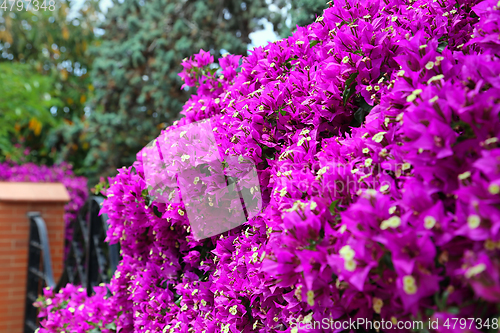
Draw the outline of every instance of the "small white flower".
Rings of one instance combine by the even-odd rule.
[[[427,229],[432,229],[434,227],[436,223],[436,219],[432,216],[426,216],[424,219],[424,227]]]
[[[468,225],[470,229],[475,229],[479,227],[481,220],[479,216],[474,214],[475,215],[472,215],[468,216],[467,221]]]
[[[388,229],[389,227],[394,228],[396,228],[400,226],[401,225],[401,221],[400,217],[396,216],[392,216],[392,217],[386,220],[382,221],[381,225],[380,226],[381,229],[384,230]]]

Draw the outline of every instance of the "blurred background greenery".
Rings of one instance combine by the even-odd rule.
[[[25,10],[27,2],[23,2],[23,9],[19,10],[21,0],[15,2],[11,11],[12,0],[0,1],[0,98],[0,161],[31,162],[49,165],[63,161],[73,164],[76,174],[88,177],[90,186],[96,184],[100,178],[115,174],[117,168],[131,164],[135,159],[135,154],[164,128],[178,118],[182,105],[194,91],[180,90],[182,83],[178,76],[181,60],[203,49],[208,50],[217,58],[226,52],[245,55],[250,47],[291,34],[297,25],[303,26],[314,21],[327,5],[325,0],[111,0],[106,1],[106,6],[99,0],[52,0],[53,9]],[[261,41],[251,40],[257,31]]]

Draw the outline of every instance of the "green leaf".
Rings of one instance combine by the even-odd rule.
[[[180,307],[180,303],[182,299],[183,298],[179,296],[179,297],[174,303],[179,307]]]
[[[291,63],[291,61],[298,60],[298,57],[296,56],[294,56],[289,58],[285,61],[284,65],[285,63],[285,65],[289,70],[293,68],[294,67]]]
[[[443,304],[441,300],[441,297],[439,296],[439,292],[436,292],[434,295],[434,301],[437,306],[438,310],[442,311],[443,309]]]
[[[360,107],[354,114],[354,118],[359,125],[358,127],[361,126],[361,123],[362,125],[366,117],[366,115],[370,112]]]
[[[373,107],[366,102],[362,96],[361,98],[356,101],[356,105],[359,105],[358,109],[354,112],[354,116],[353,119],[349,125],[351,127],[360,127],[364,122],[367,115],[369,114]]]
[[[116,330],[116,325],[114,322],[106,325],[105,324],[105,328],[110,329]]]
[[[459,143],[468,139],[472,139],[476,137],[474,131],[471,126],[467,123],[463,121],[459,121],[457,122],[452,122],[452,124],[451,125],[454,131],[460,134],[458,138],[457,136],[456,142]]]
[[[445,47],[449,44],[447,39],[444,39],[442,36],[443,40],[439,41],[438,47],[437,50],[439,53],[442,53]]]
[[[317,240],[309,239],[308,242],[309,240],[309,245],[305,247],[307,249],[312,251],[316,251],[317,249],[316,247],[319,242]]]
[[[337,213],[336,214],[336,209],[337,209],[340,202],[340,199],[336,199],[338,200],[333,201],[330,206],[329,209],[332,215],[336,215]]]
[[[153,211],[155,215],[159,218],[161,218],[162,215],[161,212],[160,213],[158,209],[154,204],[153,206]]]
[[[363,53],[361,49],[359,49],[353,52],[355,54],[363,55]]]
[[[357,77],[359,73],[357,72],[353,73],[352,72],[347,80],[346,79],[345,86],[346,88],[350,86],[354,81]]]
[[[343,25],[347,24],[350,24],[352,22],[348,21],[342,21],[340,25],[339,26],[340,29]]]
[[[316,45],[321,41],[317,40],[311,40],[309,44],[311,48],[312,47]]]
[[[381,263],[385,264],[389,269],[394,270],[394,266],[392,261],[392,257],[390,252],[385,252],[381,259]]]
[[[343,105],[345,106],[347,103],[350,97],[354,94],[356,85],[355,80],[358,75],[358,72],[354,73],[352,73],[346,81],[345,84],[345,88],[343,94]]]

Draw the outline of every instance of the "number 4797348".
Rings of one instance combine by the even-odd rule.
[[[47,11],[45,10],[54,11],[55,9],[55,0],[48,0],[50,1],[44,0],[40,5],[40,1],[36,0],[4,0],[0,0],[1,3],[0,8],[6,11],[18,11],[27,10],[25,11],[32,10],[37,11],[42,10]]]
[[[499,329],[499,318],[492,318],[491,320],[488,318],[484,320],[480,318],[447,318],[443,325],[445,327],[448,329],[458,329],[456,328],[465,329],[480,329],[484,328],[489,329]]]

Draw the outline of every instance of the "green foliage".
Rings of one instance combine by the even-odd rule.
[[[354,113],[353,118],[350,124],[348,125],[351,127],[360,127],[364,122],[367,115],[369,114],[373,107],[366,102],[363,97],[359,96],[359,97],[355,99],[354,105],[358,106],[358,108]]]
[[[50,82],[52,101],[38,105],[39,114],[34,116],[35,121],[43,123],[43,136],[34,141],[25,140],[16,143],[33,151],[32,161],[50,164],[57,161],[65,160],[75,165],[77,172],[86,153],[84,138],[82,134],[85,105],[93,90],[89,73],[93,60],[88,48],[97,42],[94,29],[98,21],[98,0],[87,0],[77,14],[69,18],[70,8],[68,0],[55,1],[55,11],[41,10],[0,11],[0,43],[2,68],[7,69],[12,65],[12,70],[22,68],[22,79],[29,83],[32,77],[43,78],[38,81]],[[22,91],[17,92],[13,91],[10,104],[23,103]],[[17,156],[19,152],[7,151],[2,147],[2,158]],[[7,128],[10,124],[0,123],[2,133],[10,133],[13,128]],[[38,116],[49,115],[55,121],[48,123]],[[15,110],[4,104],[3,112],[11,114]],[[20,139],[15,136],[9,136],[10,141]],[[4,75],[10,76],[8,69]],[[20,67],[15,64],[25,64]],[[49,109],[53,112],[53,117]]]
[[[56,126],[60,121],[52,116],[49,107],[63,104],[52,92],[53,78],[35,73],[27,64],[11,63],[0,63],[0,113],[2,120],[0,124],[0,162],[9,159],[19,162],[39,157],[43,160],[49,160],[51,154],[43,144],[47,137],[49,129]],[[23,147],[30,147],[32,153],[25,155]]]
[[[2,13],[0,21],[0,45],[8,56],[0,59],[0,61],[11,61],[31,64],[39,73],[54,77],[56,87],[64,98],[64,107],[58,110],[58,115],[71,120],[73,115],[81,116],[83,112],[83,106],[86,100],[90,81],[89,72],[92,61],[88,48],[95,41],[94,28],[98,22],[97,11],[97,1],[86,1],[84,8],[73,18],[68,18],[70,9],[68,0],[56,1],[56,10],[21,11]]]
[[[343,101],[344,107],[348,101],[355,91],[356,84],[355,80],[358,75],[357,71],[356,73],[352,73],[346,81],[345,84],[345,89],[342,95],[343,99]]]
[[[316,17],[322,15],[324,9],[328,6],[326,0],[277,0],[272,2],[279,8],[286,11],[286,18],[289,20],[283,20],[279,16],[271,20],[274,25],[275,29],[281,37],[286,37],[291,35],[296,30],[296,26],[305,26],[315,21]]]
[[[263,0],[248,1],[234,0],[203,0],[189,1],[167,0],[126,0],[121,3],[115,2],[107,13],[105,22],[101,27],[105,31],[100,47],[94,49],[96,57],[92,72],[96,90],[87,132],[90,139],[90,150],[85,162],[87,176],[95,183],[100,176],[116,174],[116,168],[133,164],[137,152],[159,134],[160,130],[177,119],[183,104],[194,90],[184,91],[180,89],[182,82],[178,76],[182,68],[179,62],[202,49],[209,51],[217,58],[223,50],[236,54],[246,54],[251,32],[261,28],[258,23],[261,18],[272,19],[268,4]],[[274,14],[273,20],[281,19],[280,15]]]
[[[105,34],[98,38],[93,31],[100,24],[98,0],[86,0],[79,12],[68,19],[70,0],[56,1],[56,10],[0,12],[0,64],[23,63],[2,74],[9,80],[16,68],[23,71],[15,75],[19,81],[18,88],[36,79],[52,97],[49,101],[36,105],[37,113],[28,118],[24,116],[16,127],[14,104],[22,103],[26,89],[20,93],[12,93],[8,105],[3,103],[2,116],[11,117],[0,125],[0,146],[2,158],[22,159],[25,146],[33,152],[29,157],[36,162],[51,163],[65,160],[75,165],[75,172],[90,177],[90,184],[96,184],[100,176],[114,175],[117,168],[133,163],[137,152],[158,134],[160,130],[177,119],[183,104],[194,90],[184,91],[180,89],[182,83],[177,74],[181,71],[180,61],[202,49],[209,50],[218,58],[223,50],[236,54],[246,54],[251,32],[261,29],[262,18],[269,20],[283,37],[289,34],[297,24],[304,25],[313,21],[326,5],[325,1],[309,0],[294,1],[274,0],[271,10],[266,0],[247,1],[237,0],[197,0],[189,1],[167,0],[134,0],[114,1],[100,27]],[[291,25],[284,22],[287,17],[291,18]],[[38,137],[33,130],[40,126]]]

